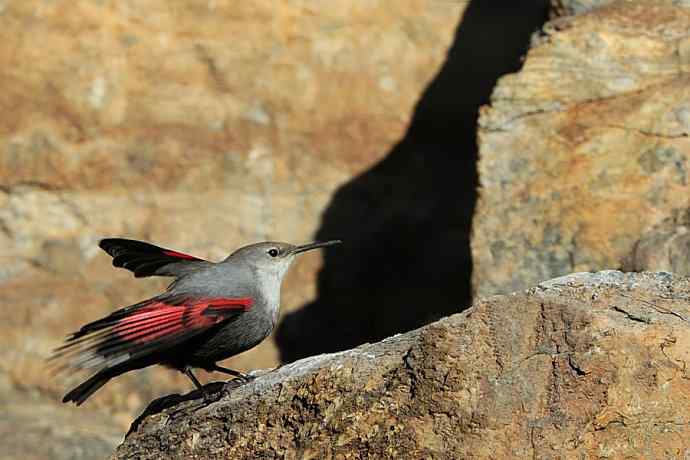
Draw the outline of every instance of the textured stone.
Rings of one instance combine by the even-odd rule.
[[[47,2],[0,2],[0,86],[0,294],[1,374],[9,380],[8,393],[37,389],[55,400],[79,378],[48,379],[43,360],[64,336],[84,322],[151,295],[165,287],[165,280],[136,281],[126,272],[114,270],[96,245],[101,236],[123,236],[144,239],[217,261],[242,244],[271,238],[296,242],[311,241],[333,192],[345,181],[380,160],[404,133],[416,100],[443,61],[464,4],[426,0],[355,3],[337,0],[324,8],[322,2],[224,1],[73,1],[60,0]],[[190,385],[186,378],[164,369],[153,369],[121,377],[104,388],[87,405],[111,416],[124,429],[147,400]],[[282,305],[288,311],[315,298],[319,254],[303,256],[287,278]],[[279,360],[276,346],[270,341],[232,361],[240,370],[274,366]]]
[[[88,409],[80,412],[72,410],[65,406],[57,408],[54,402],[43,397],[16,393],[9,397],[0,395],[2,410],[0,414],[0,444],[2,448],[1,458],[35,460],[51,459],[58,460],[89,460],[97,458],[106,458],[122,440],[121,428],[118,423],[104,414]]]
[[[493,93],[491,106],[482,110],[479,133],[480,198],[473,224],[473,288],[478,295],[510,292],[568,272],[621,267],[642,234],[677,210],[687,207],[690,116],[690,9],[661,1],[617,1],[582,15],[564,18],[546,27],[529,52],[522,71],[502,78]]]
[[[552,14],[561,16],[562,15],[568,15],[581,14],[613,2],[614,0],[551,0],[552,10]]]
[[[415,331],[344,352],[307,358],[267,373],[210,404],[202,404],[198,394],[155,401],[112,458],[563,458],[681,458],[690,454],[690,367],[690,282],[664,273],[629,274],[609,272],[575,274],[545,282],[526,292],[493,297],[476,303],[471,309]]]
[[[624,260],[623,269],[630,271],[663,271],[672,272],[681,276],[690,276],[690,213],[687,209],[680,212],[674,212],[673,216],[664,220],[641,236],[637,242],[628,258]]]

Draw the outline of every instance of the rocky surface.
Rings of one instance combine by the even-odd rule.
[[[644,234],[640,236],[631,253],[624,261],[623,268],[628,271],[637,271],[648,270],[672,272],[682,276],[690,276],[690,211],[686,209],[676,212],[670,217],[651,228]]]
[[[0,292],[0,336],[0,374],[8,379],[7,394],[37,390],[55,401],[78,377],[66,381],[47,377],[43,361],[52,347],[84,321],[149,296],[165,286],[165,281],[134,281],[128,273],[115,271],[96,245],[102,236],[125,236],[145,239],[218,261],[239,245],[269,238],[299,242],[313,239],[323,210],[335,190],[346,180],[380,160],[403,134],[417,98],[442,63],[464,5],[427,0],[399,3],[333,1],[324,9],[321,2],[257,2],[198,1],[106,2],[60,0],[49,2],[0,2],[0,86]],[[162,368],[120,377],[74,415],[104,413],[123,430],[147,400],[188,386],[186,379]],[[289,311],[315,297],[319,254],[302,257],[291,272],[285,286],[283,307]],[[276,346],[270,341],[232,361],[235,368],[274,367],[279,360]]]
[[[613,2],[617,0],[551,0],[551,12],[552,16],[560,16],[581,14]]]
[[[0,393],[0,403],[2,407],[0,414],[0,445],[2,449],[0,456],[3,460],[12,459],[39,460],[47,459],[62,460],[90,460],[108,457],[122,440],[122,428],[105,414],[70,410],[67,406],[57,407],[54,400],[32,392]]]
[[[250,383],[234,389],[218,401],[205,405],[197,396],[156,401],[112,458],[561,458],[682,458],[690,454],[690,281],[665,273],[625,274],[614,270],[596,273],[579,273],[545,282],[528,291],[480,300],[469,310],[411,332],[344,352],[307,358],[265,374]]]
[[[690,137],[690,6],[685,2],[646,0],[642,1],[613,1],[580,15],[562,17],[546,25],[542,34],[535,38],[521,71],[501,79],[493,94],[490,106],[481,111],[479,134],[479,166],[480,196],[473,224],[472,250],[474,266],[473,291],[480,296],[525,288],[541,280],[572,272],[621,267],[634,251],[640,237],[674,214],[687,208]],[[574,9],[581,2],[559,2]]]
[[[278,331],[284,360],[326,349],[340,349],[429,322],[467,306],[470,268],[476,295],[512,292],[565,273],[620,267],[630,270],[670,270],[687,275],[687,180],[690,122],[690,7],[687,1],[551,0],[553,21],[534,37],[522,71],[502,78],[482,116],[478,133],[480,198],[475,214],[475,114],[499,75],[515,71],[529,35],[542,20],[544,1],[519,3],[494,1],[329,2],[252,2],[243,7],[231,2],[101,2],[0,2],[0,84],[0,293],[0,399],[8,402],[0,420],[0,444],[14,457],[103,457],[148,400],[190,387],[184,376],[156,368],[118,378],[82,408],[54,407],[70,381],[49,378],[42,360],[64,335],[83,322],[164,288],[164,281],[134,281],[127,273],[115,271],[95,244],[102,235],[139,237],[217,260],[239,244],[271,237],[293,241],[337,237],[344,228],[357,250],[342,258],[327,252],[317,289],[318,254],[303,257],[288,276],[283,305],[291,314]],[[684,280],[608,273],[569,278],[570,289],[548,284],[530,293],[478,302],[471,312],[378,344],[303,361],[270,374],[205,408],[190,400],[156,414],[180,398],[158,401],[117,455],[138,451],[221,456],[226,452],[312,456],[381,454],[496,456],[551,455],[560,448],[602,456],[636,455],[635,446],[650,456],[681,456],[688,423],[668,407],[687,407],[687,385],[687,338],[672,320],[685,325]],[[230,363],[240,369],[275,366],[280,354],[271,340]],[[414,104],[447,55],[447,60],[412,112]],[[241,425],[260,435],[251,439],[237,433]],[[231,436],[217,437],[219,423]]]

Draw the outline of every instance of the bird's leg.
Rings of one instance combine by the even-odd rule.
[[[212,394],[207,391],[201,384],[192,372],[191,367],[185,366],[182,371],[193,383],[197,389],[202,393],[204,401],[210,402],[214,399]]]
[[[247,374],[234,370],[213,364],[208,370],[224,373],[236,377],[235,380],[239,379],[248,382],[255,379],[257,377]]]
[[[192,372],[191,367],[187,366],[185,366],[182,371],[193,383],[195,387],[199,390],[204,391],[203,387],[196,377],[194,375]]]

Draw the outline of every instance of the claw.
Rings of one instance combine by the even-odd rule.
[[[203,391],[203,400],[205,404],[209,404],[218,401],[224,394],[224,388],[220,390],[222,391],[211,392],[207,391]]]
[[[254,375],[246,374],[243,373],[239,376],[232,380],[234,381],[238,381],[240,383],[248,383],[258,378]]]
[[[226,382],[221,390],[223,394],[228,394],[233,390],[256,379],[257,377],[253,375],[244,374]]]

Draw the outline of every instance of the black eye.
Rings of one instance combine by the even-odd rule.
[[[273,248],[269,250],[268,253],[271,257],[277,257],[279,253],[278,249],[274,248]]]

